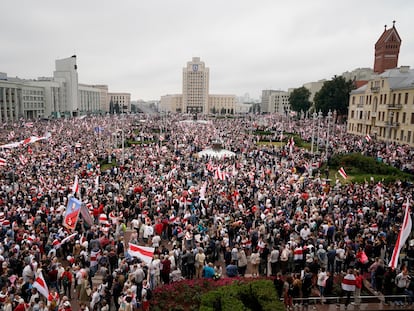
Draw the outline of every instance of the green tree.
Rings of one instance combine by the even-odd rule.
[[[316,111],[321,110],[325,116],[329,110],[334,111],[336,110],[338,116],[341,115],[342,116],[347,115],[350,93],[355,87],[353,81],[347,80],[341,76],[334,76],[331,80],[324,82],[324,83],[320,91],[316,93],[314,99]]]
[[[293,90],[289,97],[289,102],[291,109],[292,110],[297,112],[304,111],[304,112],[308,111],[311,106],[311,103],[309,99],[311,94],[311,93],[308,89],[304,87],[300,87]]]

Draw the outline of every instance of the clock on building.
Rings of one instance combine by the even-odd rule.
[[[192,66],[192,70],[195,72],[199,71],[198,70],[198,64],[193,64]]]

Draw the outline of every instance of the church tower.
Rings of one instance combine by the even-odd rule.
[[[375,45],[374,73],[382,73],[388,69],[392,69],[398,67],[398,59],[401,42],[401,39],[395,27],[395,21],[393,21],[393,26],[388,30],[386,24],[384,31],[378,40]]]

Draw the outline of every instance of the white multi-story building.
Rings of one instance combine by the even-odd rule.
[[[234,95],[209,95],[208,100],[209,113],[218,114],[234,114],[235,112],[236,100],[236,96]]]
[[[10,121],[15,121],[19,119],[19,118],[23,116],[23,111],[20,84],[1,80],[0,83],[0,120],[2,123]]]
[[[54,81],[62,83],[63,90],[65,102],[61,104],[62,113],[71,116],[75,116],[79,114],[80,110],[78,98],[78,77],[76,59],[76,55],[72,55],[74,56],[68,58],[56,60],[55,62]]]
[[[130,112],[131,112],[131,94],[129,93],[114,93],[110,92],[112,93],[108,93],[109,103],[110,109],[111,111],[111,104],[113,108],[115,107],[119,107],[119,111],[123,113]]]
[[[91,85],[80,84],[78,85],[79,110],[83,113],[81,114],[88,113],[92,113],[100,111],[101,107],[101,94],[102,90],[101,89]]]
[[[161,96],[160,103],[160,109],[159,107],[160,112],[169,112],[180,113],[182,112],[183,102],[182,104],[183,98],[182,94],[172,94],[170,95]]]
[[[182,87],[183,93],[181,94],[166,95],[161,97],[159,106],[159,110],[163,112],[201,113],[202,114],[214,113],[221,114],[234,114],[237,100],[235,95],[209,95],[209,68],[206,67],[204,62],[200,61],[200,57],[193,57],[191,62],[187,62],[187,66],[183,70],[183,83]]]
[[[289,98],[289,92],[278,90],[262,90],[261,112],[264,113],[278,113],[283,114],[290,109]]]
[[[193,57],[191,62],[187,62],[187,66],[183,70],[183,112],[190,113],[208,113],[209,82],[209,68],[206,67],[204,62],[200,61],[200,57]]]
[[[104,85],[93,85],[79,84],[76,61],[76,55],[69,58],[56,60],[55,65],[56,66],[53,77],[41,77],[36,80],[30,80],[15,78],[8,78],[6,73],[0,73],[0,121],[4,122],[18,120],[19,118],[34,119],[44,117],[69,117],[93,113],[110,112],[109,104],[111,100],[119,104],[121,108],[121,112],[131,112],[130,93],[108,93],[108,86]]]

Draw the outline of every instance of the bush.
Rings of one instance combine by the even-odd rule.
[[[372,157],[364,156],[358,153],[353,153],[349,154],[342,154],[334,155],[329,161],[329,165],[333,167],[338,169],[342,166],[348,174],[348,175],[352,175],[352,181],[359,182],[363,182],[364,180],[368,180],[372,176],[379,180],[384,179],[384,182],[392,182],[398,179],[403,180],[412,180],[413,176],[409,174],[403,172],[396,168],[383,163],[378,161]]]
[[[218,310],[227,311],[240,310],[277,311],[285,310],[282,304],[278,299],[272,280],[266,279],[238,278],[224,278],[216,281],[203,279],[190,280],[186,280],[159,287],[153,291],[153,298],[151,301],[151,311],[176,311],[180,310],[187,311],[197,310],[210,311]]]
[[[249,283],[241,284],[236,282],[231,285],[223,287],[217,290],[211,291],[202,296],[200,310],[207,311],[219,310],[226,311],[252,310],[256,311],[271,311],[284,310],[284,306],[279,300],[272,281],[270,280],[257,280]],[[219,304],[221,308],[217,308]]]

